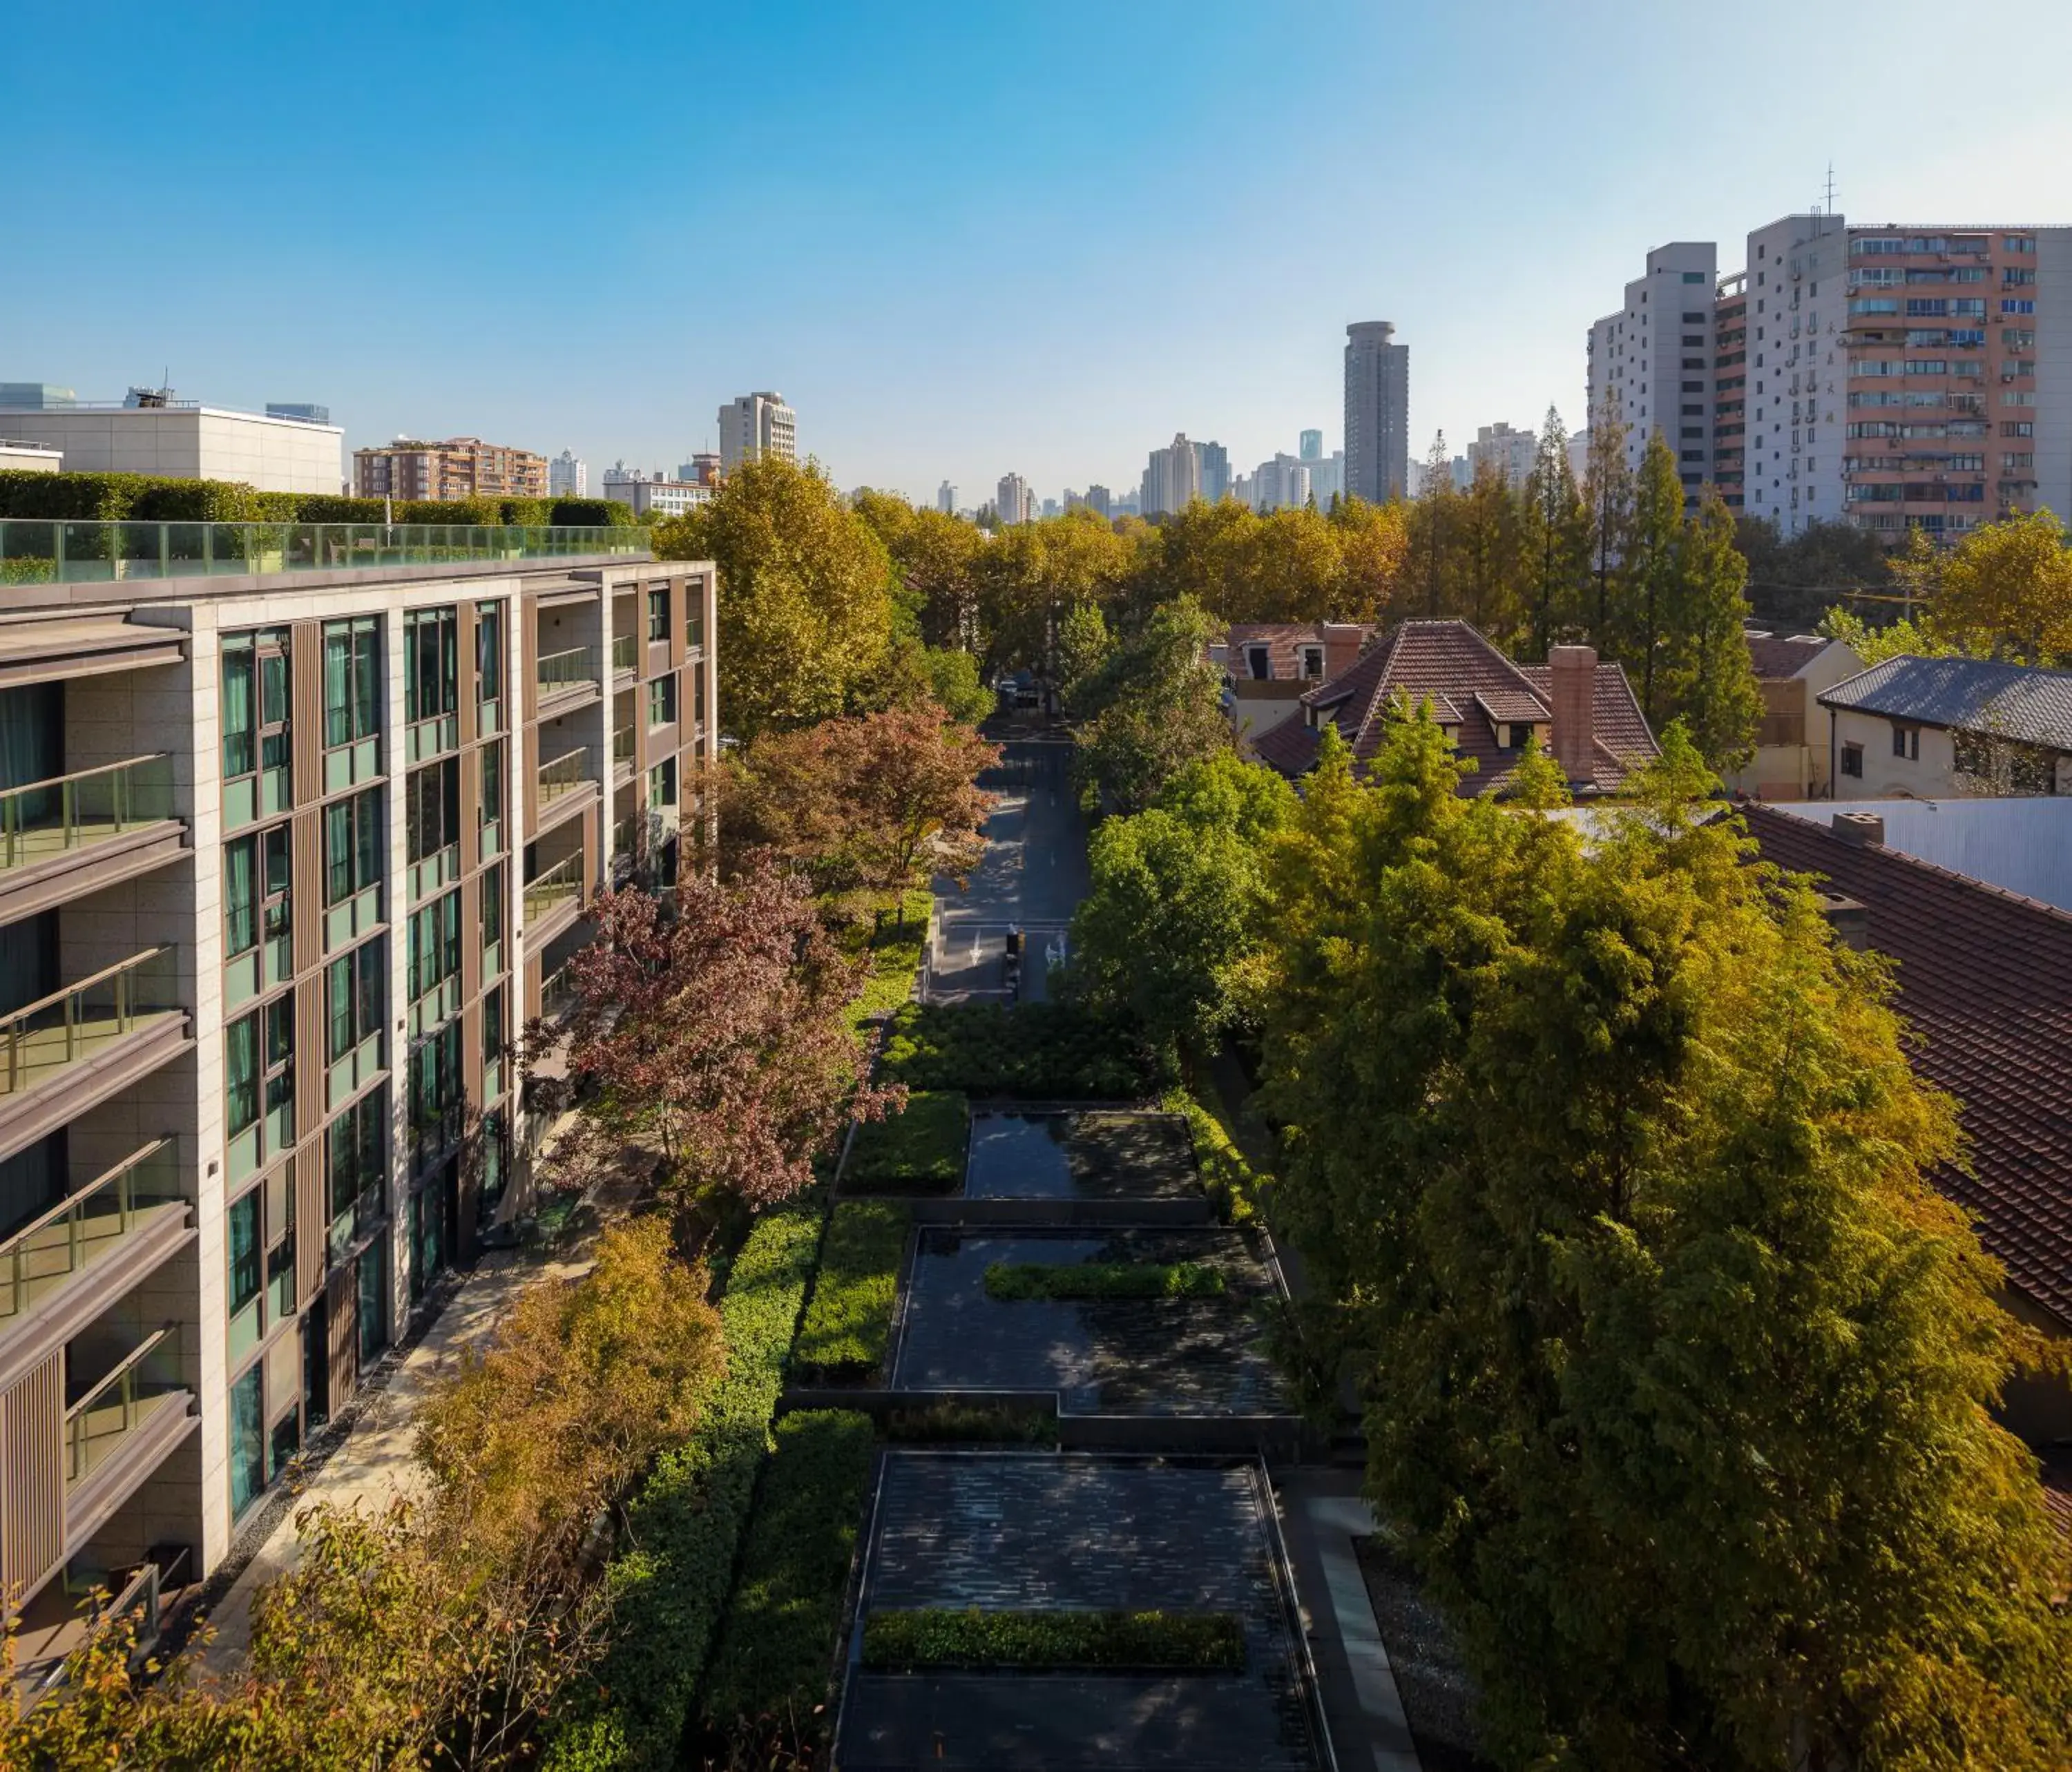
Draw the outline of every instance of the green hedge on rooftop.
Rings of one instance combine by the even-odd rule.
[[[0,471],[0,520],[38,521],[381,523],[385,508],[382,499],[334,494],[259,491],[243,483],[117,473],[61,472],[55,474]],[[481,497],[449,501],[395,501],[393,520],[400,524],[473,526],[631,527],[635,522],[630,506],[619,500]]]

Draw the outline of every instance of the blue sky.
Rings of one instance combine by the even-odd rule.
[[[1019,7],[779,2],[666,9],[510,4],[385,9],[13,2],[0,62],[8,171],[0,195],[0,380],[50,380],[105,398],[169,367],[180,393],[221,405],[323,401],[355,443],[454,432],[653,467],[711,444],[718,402],[750,389],[780,389],[798,410],[801,442],[845,487],[878,483],[926,500],[945,475],[974,504],[1010,468],[1048,495],[1096,479],[1124,488],[1174,431],[1223,441],[1242,469],[1318,426],[1337,446],[1345,323],[1388,318],[1411,348],[1413,454],[1442,426],[1456,450],[1480,422],[1581,417],[1585,331],[1662,240],[1717,238],[1728,268],[1746,230],[1813,200],[1832,158],[1842,209],[1853,220],[2072,222],[2072,109],[2062,101],[2072,8],[2016,8],[1996,31],[1939,3],[1366,5],[1354,0],[1143,0]]]

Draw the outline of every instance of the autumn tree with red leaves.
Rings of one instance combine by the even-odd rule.
[[[771,857],[755,857],[729,882],[688,875],[676,886],[676,917],[665,921],[660,900],[634,887],[603,892],[594,903],[594,939],[569,961],[576,1001],[569,1029],[571,1071],[593,1077],[599,1088],[576,1137],[619,1147],[637,1144],[660,1151],[669,1170],[664,1187],[684,1202],[717,1189],[758,1208],[797,1193],[811,1182],[812,1155],[828,1146],[848,1114],[874,1120],[903,1101],[904,1091],[859,1082],[860,1052],[842,1012],[859,991],[868,966],[843,957],[824,930],[808,885]],[[578,1163],[608,1154],[595,1149],[568,1153]],[[556,1030],[538,1027],[534,1043],[544,1049]]]
[[[804,870],[820,891],[897,892],[937,871],[960,874],[974,864],[983,847],[981,828],[993,799],[976,785],[980,774],[998,760],[1000,750],[934,705],[923,705],[832,720],[796,731],[767,734],[752,743],[736,771],[722,809],[723,842],[734,857],[764,850]]]

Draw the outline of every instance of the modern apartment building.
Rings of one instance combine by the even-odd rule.
[[[565,968],[600,886],[638,874],[666,890],[716,738],[715,574],[709,565],[651,562],[634,531],[438,531],[356,564],[345,528],[206,525],[1,524],[10,582],[0,629],[0,1573],[17,1597],[26,1659],[48,1651],[89,1585],[138,1595],[212,1570],[304,1445],[486,1232],[528,1205],[528,1157],[552,1105],[520,1087],[513,1043],[530,1018],[565,1009]]]
[[[549,495],[556,498],[581,498],[588,495],[587,463],[565,448],[559,456],[549,463]]]
[[[1150,451],[1141,479],[1140,496],[1141,513],[1146,516],[1178,513],[1194,500],[1202,496],[1202,460],[1198,447],[1182,434],[1177,434],[1170,446]]]
[[[550,495],[547,458],[528,450],[484,443],[479,438],[460,437],[434,442],[400,438],[390,445],[355,450],[355,491],[361,495],[409,500],[454,500],[480,496],[544,498]]]
[[[1344,361],[1344,492],[1375,504],[1407,495],[1408,488],[1408,347],[1394,343],[1392,323],[1371,322],[1349,325]]]
[[[1716,320],[1716,248],[1710,242],[1672,242],[1648,253],[1642,276],[1626,284],[1622,309],[1601,319],[1591,327],[1588,346],[1588,393],[1591,425],[1602,420],[1609,398],[1614,416],[1626,426],[1628,463],[1637,471],[1651,437],[1661,433],[1674,450],[1688,506],[1695,506],[1712,477]]]
[[[297,417],[254,413],[179,401],[154,392],[121,402],[78,401],[66,391],[35,384],[0,384],[0,436],[60,451],[68,471],[136,473],[169,477],[244,482],[261,491],[337,494],[343,483],[343,430]]]
[[[791,462],[797,461],[796,415],[779,393],[761,392],[742,396],[720,407],[718,413],[722,471],[730,473],[742,464],[771,454]]]
[[[1232,483],[1227,447],[1219,442],[1212,441],[1192,445],[1196,456],[1199,496],[1210,504],[1218,502],[1230,491]]]
[[[939,486],[935,500],[935,509],[941,514],[952,514],[956,509],[956,487],[945,479]]]
[[[1467,455],[1471,479],[1486,464],[1514,488],[1523,488],[1531,474],[1537,453],[1538,439],[1535,432],[1515,430],[1507,421],[1478,427],[1476,439],[1468,445]]]
[[[1849,521],[1897,545],[1911,529],[1952,537],[2004,514],[2041,508],[2072,512],[2072,228],[1849,223],[1840,214],[1816,212],[1785,216],[1747,235],[1743,269],[1715,280],[1711,294],[1710,389],[1679,350],[1669,352],[1655,273],[1699,279],[1715,253],[1710,244],[1682,243],[1649,255],[1650,278],[1628,286],[1626,310],[1596,323],[1589,343],[1593,419],[1607,388],[1615,393],[1635,461],[1651,430],[1672,424],[1687,491],[1707,474],[1731,510],[1771,521],[1787,537],[1819,521]],[[1671,357],[1677,358],[1675,417],[1667,412]],[[1709,463],[1695,458],[1700,426],[1712,444]],[[1681,318],[1703,313],[1695,284]],[[1676,328],[1679,344],[1700,330]]]
[[[1005,526],[1033,521],[1035,508],[1033,493],[1021,475],[1011,472],[1001,477],[997,486],[995,507],[998,522]]]
[[[1090,483],[1083,495],[1084,504],[1104,518],[1113,515],[1112,495],[1109,489],[1100,483]]]

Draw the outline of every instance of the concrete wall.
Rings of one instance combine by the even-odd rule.
[[[38,410],[0,409],[0,436],[42,442],[62,450],[67,471],[124,472],[247,483],[258,490],[337,494],[345,483],[341,428],[206,408],[166,408]]]
[[[1885,716],[1837,708],[1833,712],[1836,764],[1835,791],[1837,796],[1881,800],[1897,796],[1924,800],[1946,800],[1975,797],[1975,789],[1956,772],[1953,734],[1945,729],[1926,726],[1919,729],[1918,759],[1902,759],[1892,752],[1893,722]],[[1852,741],[1864,746],[1864,775],[1860,779],[1842,773],[1840,763],[1842,747]],[[2061,753],[2055,760],[2057,794],[2072,794],[2072,757]]]

